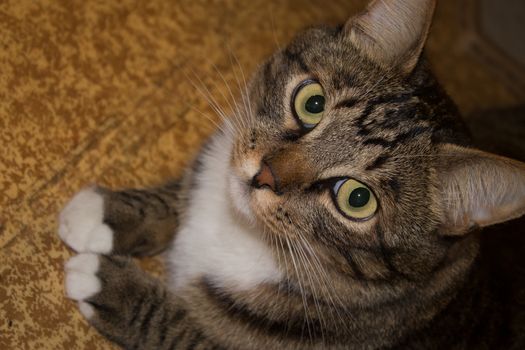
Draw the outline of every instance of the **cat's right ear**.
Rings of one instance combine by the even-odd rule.
[[[370,59],[385,68],[395,68],[407,74],[412,71],[419,59],[428,34],[437,0],[375,0],[370,3],[365,11],[347,21],[344,29],[348,38],[357,49]]]
[[[436,168],[438,183],[439,200],[442,213],[442,234],[447,235],[461,235],[474,228],[487,226],[520,217],[525,214],[525,163],[478,150],[449,144],[442,145]]]

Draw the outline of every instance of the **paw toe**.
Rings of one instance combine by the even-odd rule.
[[[69,259],[66,263],[65,268],[67,272],[71,271],[75,271],[80,272],[87,274],[94,274],[98,271],[100,264],[99,258],[96,254],[86,253],[82,253],[84,254],[79,254]]]
[[[99,292],[101,287],[97,276],[89,275],[77,272],[69,272],[66,278],[66,293],[69,298],[75,300],[84,300],[89,298],[93,296]]]
[[[96,275],[99,267],[99,257],[93,254],[80,254],[70,259],[66,264],[66,278],[65,282],[66,288],[66,293],[69,298],[80,301],[87,299],[99,293],[101,289],[101,285],[100,281]]]
[[[95,315],[95,312],[94,307],[86,302],[80,301],[78,304],[79,310],[84,317],[89,320],[90,319]]]
[[[113,233],[109,226],[105,224],[101,224],[93,230],[90,234],[90,239],[87,243],[87,249],[88,251],[106,254],[111,252],[113,244]]]

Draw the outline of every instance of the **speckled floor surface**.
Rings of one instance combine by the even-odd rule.
[[[230,57],[234,53],[247,75],[279,45],[284,45],[297,30],[318,23],[340,23],[362,6],[365,1],[333,0],[318,7],[318,2],[303,0],[201,1],[124,1],[118,2],[13,0],[0,2],[0,349],[104,349],[113,347],[87,325],[76,310],[75,304],[63,298],[63,263],[72,254],[60,242],[56,233],[56,215],[67,199],[82,186],[95,182],[114,187],[146,186],[161,182],[179,172],[215,126],[194,109],[213,115],[205,100],[188,81],[188,75],[198,74],[216,97],[228,92],[220,74],[232,87],[236,85]],[[514,74],[510,79],[505,61],[491,62],[493,46],[480,41],[473,26],[470,1],[441,0],[427,52],[442,82],[475,126],[482,111],[524,105],[523,82]],[[161,270],[158,260],[150,259],[143,266],[157,272]],[[219,98],[220,104],[227,108],[227,102]]]

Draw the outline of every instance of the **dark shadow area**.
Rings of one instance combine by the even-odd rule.
[[[475,145],[483,150],[502,155],[522,161],[525,161],[525,104],[513,107],[504,109],[494,109],[475,113],[465,118],[467,124],[472,134],[473,140]]]

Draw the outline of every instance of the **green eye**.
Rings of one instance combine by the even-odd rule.
[[[313,128],[319,123],[323,116],[325,104],[325,97],[321,85],[314,81],[306,81],[299,86],[296,93],[294,95],[293,105],[294,113],[306,129],[307,128]]]
[[[359,220],[365,220],[373,216],[377,209],[377,201],[371,190],[365,185],[353,179],[342,179],[337,182],[334,187],[334,199],[339,210],[348,217]]]

